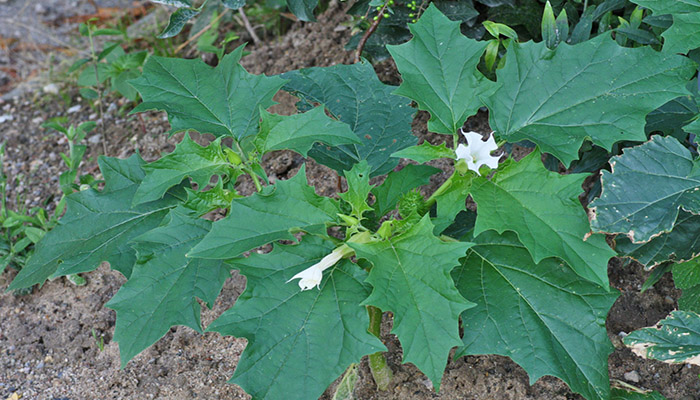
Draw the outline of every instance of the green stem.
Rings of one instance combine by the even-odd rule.
[[[388,389],[393,377],[393,371],[388,367],[386,359],[382,352],[378,352],[368,356],[370,369],[374,380],[379,390],[383,391]],[[379,338],[380,338],[381,332],[382,312],[379,308],[372,306],[367,306],[370,322],[368,330],[369,332]]]
[[[249,174],[252,178],[256,188],[257,193],[262,191],[262,186],[258,177],[251,169],[249,172]]]
[[[451,176],[429,197],[425,204],[425,213],[429,210],[436,201],[438,197],[445,193],[452,185],[452,181],[457,171],[455,170]]]

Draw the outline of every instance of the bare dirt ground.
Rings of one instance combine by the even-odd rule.
[[[49,282],[29,295],[0,294],[0,399],[6,399],[16,393],[23,399],[52,400],[125,399],[249,399],[239,387],[227,383],[245,346],[245,340],[211,333],[200,335],[188,328],[174,327],[165,337],[131,361],[123,370],[119,368],[118,346],[112,339],[116,313],[103,307],[125,280],[120,274],[104,265],[95,271],[84,275],[89,284],[78,288],[62,278]],[[357,399],[393,399],[546,400],[581,399],[556,378],[545,377],[530,385],[523,369],[504,356],[471,356],[449,361],[439,395],[434,392],[428,379],[410,364],[402,365],[399,341],[385,329],[383,338],[389,349],[388,363],[396,375],[388,391],[377,391],[365,361],[361,364],[360,377],[355,394]],[[655,323],[676,307],[678,294],[667,275],[655,287],[642,294],[639,290],[647,275],[638,264],[622,268],[618,260],[612,260],[609,267],[611,284],[622,292],[607,321],[608,334],[616,349],[609,359],[610,377],[646,389],[658,390],[670,399],[700,399],[700,368],[666,364],[641,359],[622,346],[619,335]],[[67,115],[74,124],[97,118],[95,111],[73,92],[71,105],[80,104],[80,111],[66,115],[67,104],[61,99],[40,93],[28,92],[14,100],[0,102],[0,115],[11,115],[12,119],[0,123],[0,141],[7,141],[8,152],[5,167],[11,179],[10,197],[21,195],[20,203],[29,206],[55,202],[59,195],[60,151],[67,151],[67,145],[58,134],[43,130],[40,126],[49,117]],[[313,24],[297,24],[281,40],[248,49],[253,52],[242,61],[250,72],[271,75],[298,68],[348,63],[353,55],[342,49],[350,34],[343,24],[342,5],[334,5]],[[171,151],[181,136],[168,138],[163,134],[168,128],[167,118],[161,113],[145,114],[142,120],[114,112],[104,117],[104,129],[93,132],[87,139],[89,159],[82,171],[95,171],[95,158],[106,150],[108,156],[126,157],[138,150],[146,160],[156,159],[161,153]],[[202,322],[206,325],[232,305],[245,286],[245,279],[233,272],[213,308],[203,312]],[[292,152],[278,152],[267,159],[266,170],[272,175],[282,180],[293,175],[304,160]],[[335,173],[308,160],[308,178],[321,195],[335,194]],[[426,128],[427,114],[418,113],[414,122],[414,135],[434,143],[441,141],[439,135],[429,134]],[[376,66],[380,79],[393,84],[398,84],[398,76],[391,62]],[[466,122],[470,129],[488,132],[487,115],[481,113]],[[279,96],[275,112],[292,113],[294,100],[291,96]],[[4,290],[15,275],[14,269],[0,275],[0,290]],[[92,332],[104,339],[104,350],[100,350]],[[434,187],[445,177],[435,177]],[[0,0],[0,10],[8,5]],[[331,399],[328,391],[322,398]]]

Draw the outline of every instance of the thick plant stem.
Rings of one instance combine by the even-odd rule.
[[[452,184],[453,177],[458,173],[456,170],[453,173],[426,201],[424,211],[426,212],[430,210],[430,209],[436,201],[438,197],[448,190]]]
[[[388,366],[384,355],[381,351],[368,356],[370,369],[374,380],[378,389],[382,391],[387,390],[393,377],[393,372]],[[379,308],[372,306],[367,306],[368,314],[369,312],[370,323],[368,331],[380,339],[381,332],[382,312]]]

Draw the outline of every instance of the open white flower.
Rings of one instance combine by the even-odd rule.
[[[492,169],[497,169],[500,156],[491,156],[491,152],[498,148],[492,133],[486,143],[482,139],[482,135],[476,132],[465,132],[460,129],[467,141],[468,145],[459,144],[455,151],[457,160],[461,159],[465,160],[468,168],[480,175],[479,169],[483,164]]]
[[[346,245],[344,245],[337,248],[332,252],[324,257],[317,263],[297,274],[287,281],[287,283],[295,279],[301,279],[298,283],[302,291],[311,289],[315,286],[320,289],[320,285],[323,271],[335,265],[340,260],[347,255],[354,251]]]

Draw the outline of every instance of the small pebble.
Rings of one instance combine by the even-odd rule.
[[[640,377],[637,371],[632,371],[624,373],[624,379],[630,382],[637,383],[640,381]]]
[[[43,87],[43,91],[48,94],[52,94],[57,95],[59,94],[59,88],[55,83],[52,83],[48,84]]]
[[[8,114],[3,114],[5,115],[0,115],[0,124],[5,122],[7,121],[11,121],[14,119],[12,115]]]
[[[81,107],[80,105],[75,105],[69,108],[68,107],[67,113],[70,114],[75,113],[79,111],[80,111]]]

